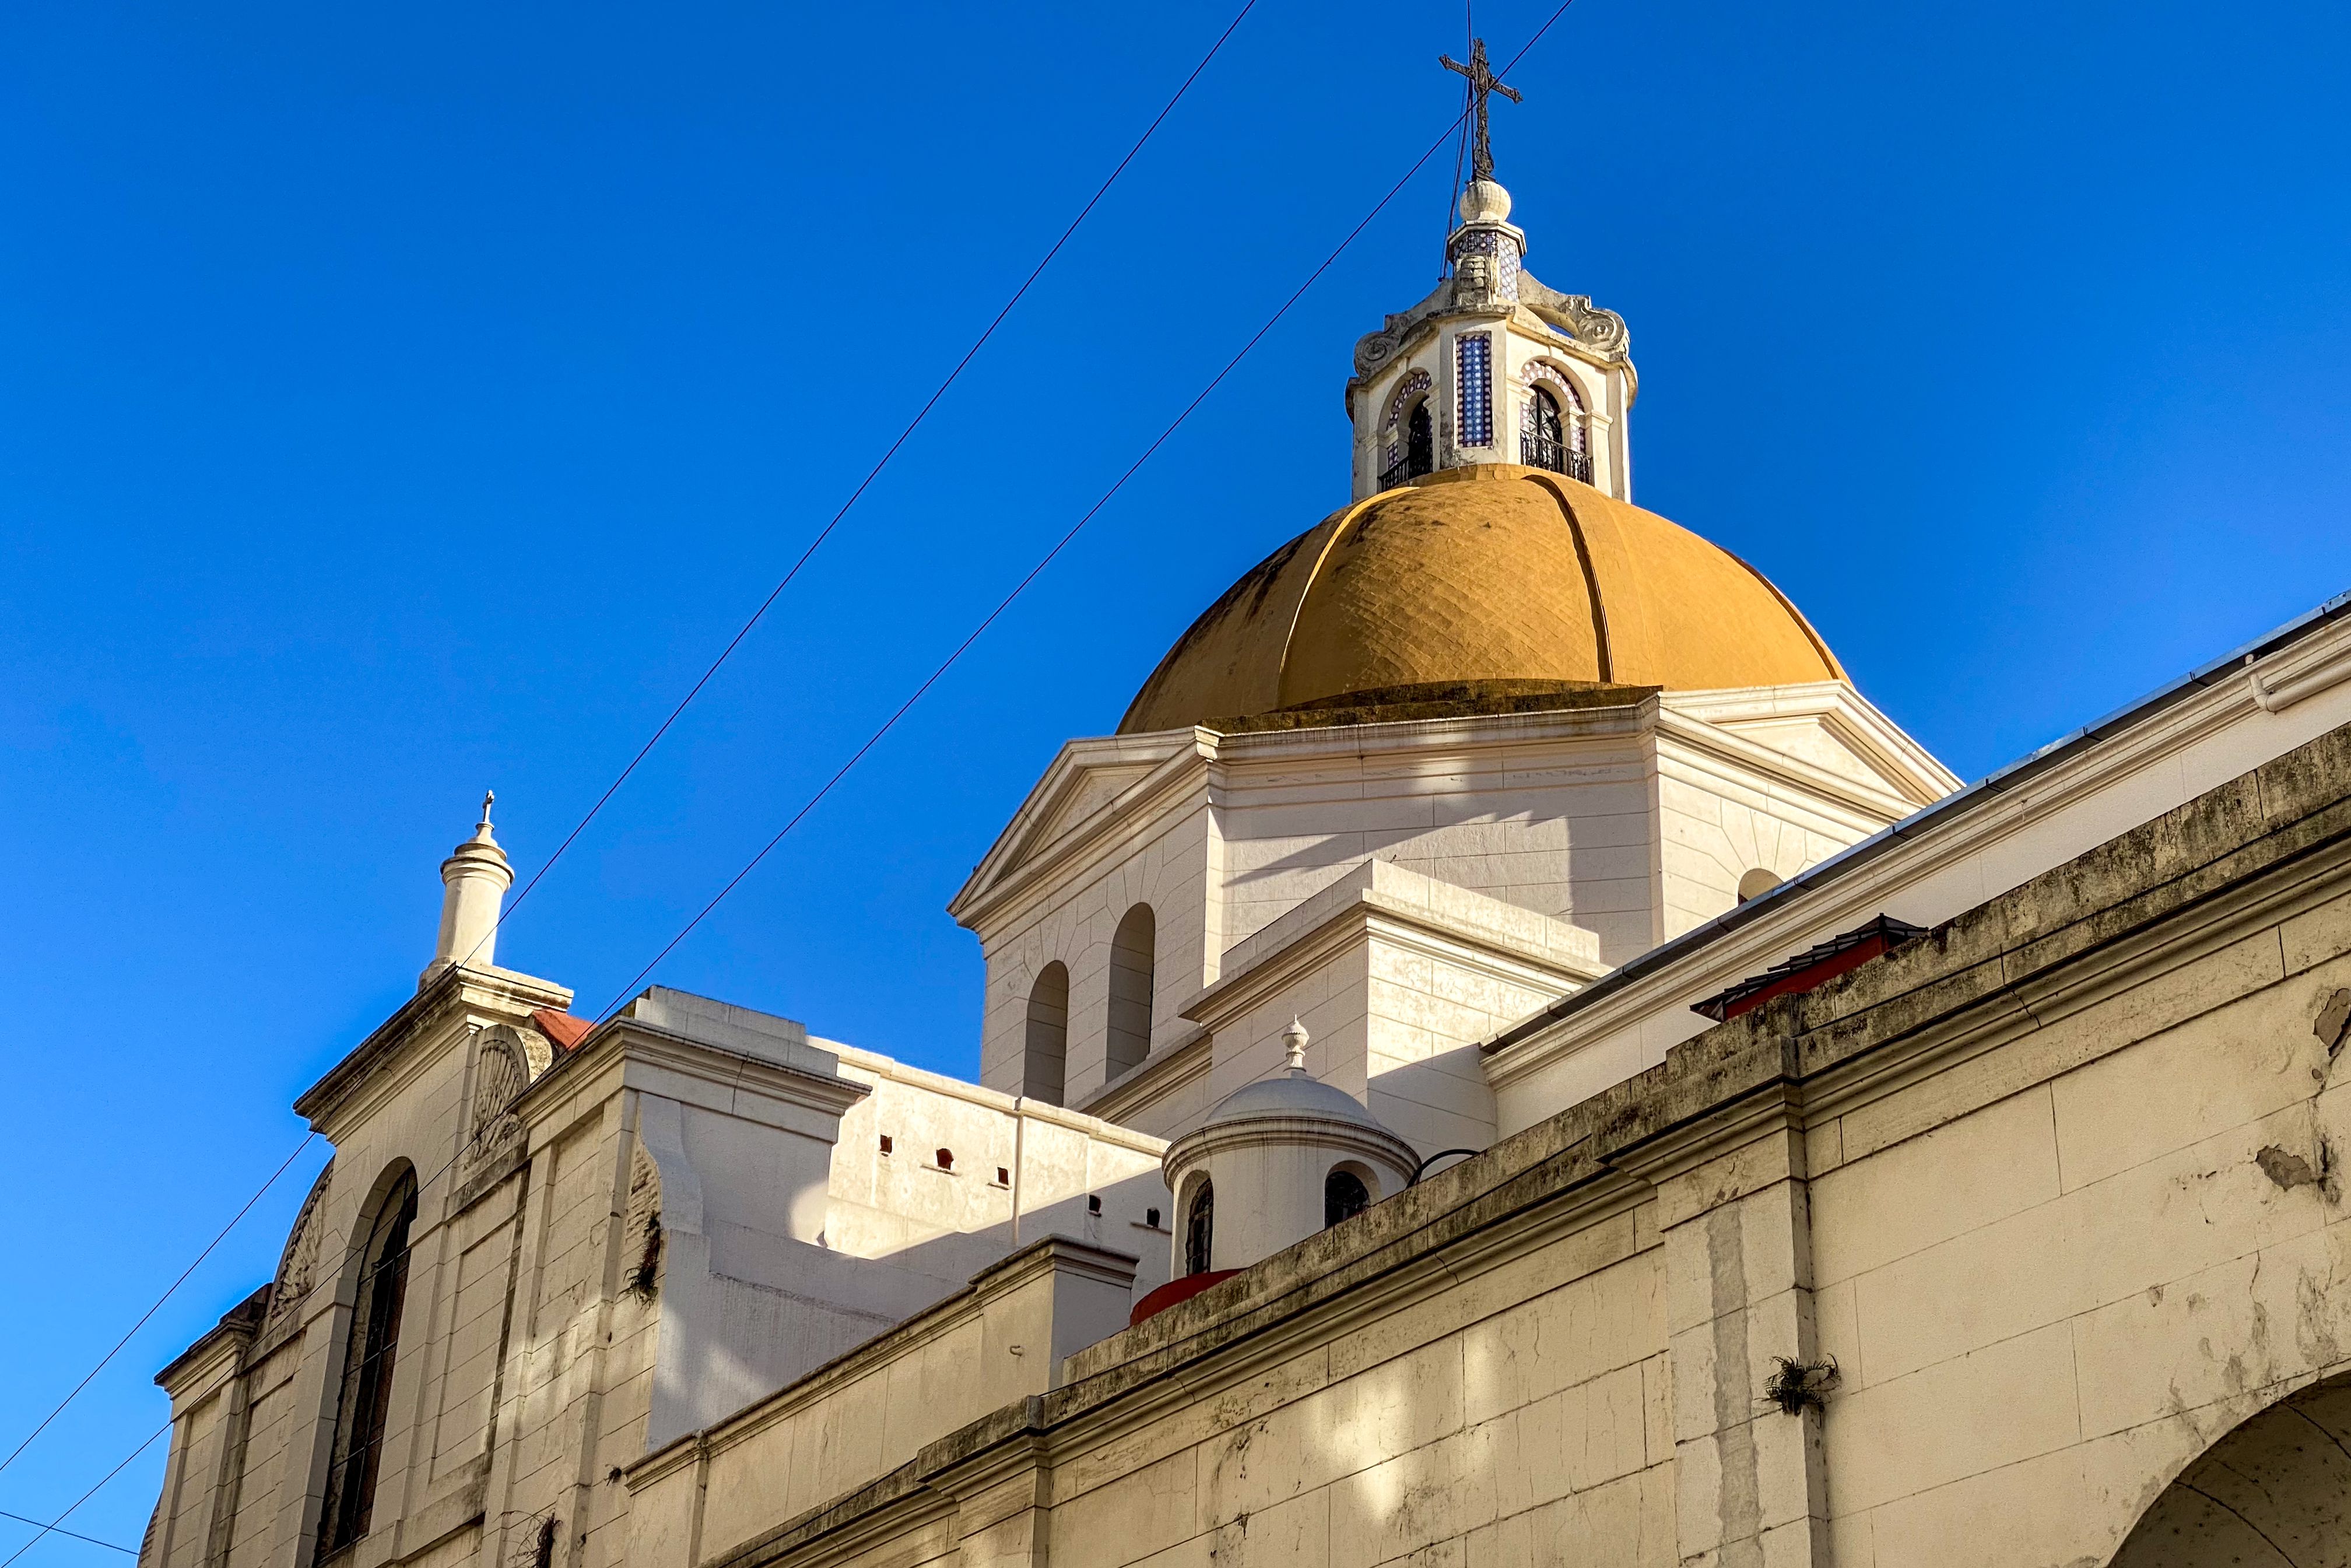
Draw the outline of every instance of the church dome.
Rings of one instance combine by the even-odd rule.
[[[1296,709],[1605,685],[1708,690],[1845,679],[1837,659],[1792,603],[1747,563],[1663,517],[1552,473],[1508,464],[1446,468],[1348,506],[1275,551],[1226,591],[1178,640],[1138,693],[1120,726],[1121,734],[1161,730]]]
[[[1287,1119],[1325,1123],[1357,1129],[1365,1129],[1390,1138],[1394,1137],[1357,1099],[1342,1090],[1313,1078],[1301,1067],[1245,1085],[1218,1103],[1202,1122],[1201,1130],[1271,1120]]]

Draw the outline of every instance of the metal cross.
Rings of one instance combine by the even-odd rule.
[[[1473,128],[1471,167],[1473,180],[1491,180],[1494,166],[1490,152],[1489,126],[1489,94],[1498,92],[1514,103],[1522,101],[1520,93],[1499,81],[1490,70],[1483,38],[1473,38],[1469,61],[1467,66],[1441,54],[1440,62],[1445,68],[1466,78],[1472,99]]]

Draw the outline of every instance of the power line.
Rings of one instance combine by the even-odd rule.
[[[1474,88],[1465,78],[1463,116],[1458,124],[1456,163],[1452,181],[1447,190],[1444,235],[1448,240],[1454,225],[1454,203],[1461,188],[1461,173],[1467,154],[1468,133],[1468,119]],[[1464,0],[1465,35],[1465,54],[1474,46],[1475,34],[1473,0]],[[1438,279],[1441,283],[1450,270],[1450,256],[1441,254]]]
[[[502,925],[636,769],[848,514],[999,328],[1104,197],[1254,8],[1257,0],[1245,0],[1238,11],[1092,195],[848,497],[629,762],[503,910],[496,925]],[[39,1436],[186,1281],[316,1136],[315,1131],[306,1139],[214,1240],[50,1413],[0,1463],[2,1472]]]
[[[599,1024],[611,1017],[657,967],[805,819],[1005,612],[1288,313],[1455,133],[1471,111],[1467,106],[1361,220],[1122,474],[979,623],[789,819],[610,1001],[598,1017]],[[1574,0],[1564,0],[1495,77],[1504,77],[1545,35]]]
[[[131,1551],[110,1542],[78,1534],[61,1528],[62,1522],[126,1468],[171,1427],[171,1421],[167,1420],[163,1426],[150,1435],[104,1477],[55,1519],[44,1524],[37,1534],[5,1559],[0,1559],[0,1568],[7,1568],[40,1540],[51,1533],[62,1533],[102,1546],[109,1546],[119,1551]],[[223,1228],[222,1237],[225,1236],[227,1232],[260,1197],[292,1165],[294,1161],[318,1134],[314,1131],[304,1139],[302,1143],[263,1186],[254,1196],[239,1212],[237,1218],[230,1222],[230,1227]],[[449,1159],[430,1176],[418,1184],[417,1190],[419,1197],[459,1163],[476,1142],[476,1135],[469,1134]],[[220,1238],[215,1238],[214,1241],[182,1275],[170,1290],[165,1292],[165,1300],[177,1288],[213,1249],[218,1245]],[[26,1519],[23,1516],[0,1511],[0,1515],[27,1523],[41,1524],[40,1521]],[[74,1394],[78,1394],[106,1363],[102,1360],[98,1367],[94,1367],[90,1375],[82,1380],[82,1384],[77,1385]],[[32,1436],[37,1436],[39,1428],[36,1428],[35,1433],[19,1445],[17,1452],[21,1453],[25,1446],[32,1440]],[[58,1412],[54,1409],[42,1424],[45,1428]],[[141,1325],[152,1314],[156,1308],[151,1308],[148,1313],[140,1320]],[[113,1351],[110,1351],[107,1361],[122,1347],[119,1343]],[[65,1402],[61,1402],[57,1409],[62,1410]],[[131,1332],[135,1333],[138,1324],[134,1324]],[[131,1336],[127,1333],[124,1337],[125,1343]],[[163,1303],[159,1300],[155,1307],[159,1307]],[[75,1396],[68,1395],[67,1403]]]
[[[1440,152],[1447,140],[1454,135],[1470,110],[1467,107],[1423,152],[1372,208],[1348,233],[1273,313],[1242,345],[1239,349],[1206,385],[1163,430],[1118,478],[1054,544],[1046,553],[1019,580],[1003,599],[890,716],[852,755],[813,796],[801,806],[778,831],[761,848],[654,956],[617,995],[598,1016],[599,1023],[616,1013],[636,987],[653,972],[659,965],[679,945],[722,903],[734,890],[744,880],[756,869],[789,832],[816,808],[879,742],[885,737],[928,691],[942,678],[962,656],[998,620],[1150,459],[1176,433],[1189,417],[1230,375],[1262,340],[1285,318],[1297,303],[1395,199],[1434,155]],[[559,848],[557,853],[559,854],[601,809],[744,636],[754,627],[760,616],[789,580],[789,573],[597,804]],[[1247,15],[1257,0],[1249,0],[1115,171],[1022,287],[1023,293]],[[47,1534],[58,1530],[59,1524],[142,1452],[170,1427],[170,1422],[152,1434],[62,1514],[44,1527],[38,1534],[5,1559],[0,1559],[0,1568],[8,1568],[28,1549]],[[1494,75],[1498,78],[1506,77],[1547,34],[1574,1],[1562,0],[1522,47]],[[419,1184],[419,1194],[446,1173],[463,1155],[463,1147],[431,1177]],[[967,363],[1012,306],[1009,302],[962,362]],[[825,528],[828,535],[856,499],[856,494]],[[921,420],[921,413],[889,451],[893,454]],[[795,573],[823,538],[822,533],[792,570]],[[539,875],[543,875],[548,866],[543,866],[523,890],[526,895],[532,886],[536,886]],[[882,465],[878,464],[864,484],[860,486],[857,494],[862,494]],[[951,373],[948,383],[944,383],[940,390],[941,394],[963,367],[961,362],[955,372]],[[932,401],[925,405],[924,413],[935,402],[939,394],[934,394]],[[247,1201],[246,1209],[262,1195],[257,1191],[253,1200]],[[882,460],[884,465],[889,460],[889,453]],[[1017,303],[1019,295],[1017,292],[1012,303]],[[521,894],[513,903],[519,904]],[[552,855],[547,865],[552,865]],[[465,1146],[471,1146],[470,1137]],[[292,1155],[286,1164],[290,1166]],[[508,913],[514,905],[508,904]],[[272,1183],[277,1178],[273,1175]],[[195,1265],[190,1265],[190,1272]],[[96,1542],[102,1545],[112,1543]],[[283,1175],[284,1166],[278,1174]],[[309,1140],[306,1138],[304,1147]],[[245,1212],[242,1208],[239,1217]]]
[[[47,1531],[136,1557],[139,1550],[62,1528],[51,1521],[46,1528]],[[41,1526],[44,1521],[0,1509],[0,1517],[29,1525]]]
[[[0,1560],[0,1568],[6,1568],[49,1534],[59,1531],[62,1522],[116,1477],[170,1428],[172,1422],[168,1420],[154,1431],[102,1478],[53,1520],[43,1525],[39,1531],[7,1557]]]
[[[507,904],[483,941],[488,942],[623,785],[822,546],[957,380],[1137,156],[1253,9],[1257,0],[1248,0],[1044,255],[840,507],[622,769]]]
[[[5,1470],[116,1356],[215,1249],[260,1199],[279,1180],[317,1137],[315,1130],[306,1137],[186,1268],[67,1395],[0,1463],[0,1470]]]

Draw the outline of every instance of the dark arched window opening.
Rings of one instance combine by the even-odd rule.
[[[1521,463],[1589,481],[1588,461],[1577,468],[1581,456],[1557,398],[1544,387],[1532,388],[1522,408],[1521,431]]]
[[[1520,410],[1520,461],[1527,465],[1541,468],[1590,483],[1592,473],[1579,401],[1572,389],[1565,392],[1569,405],[1563,407],[1561,394],[1549,386],[1531,386]]]
[[[1332,1169],[1326,1177],[1324,1197],[1325,1228],[1334,1226],[1362,1212],[1370,1206],[1371,1198],[1366,1186],[1359,1176],[1344,1169]]]
[[[1407,418],[1405,472],[1406,478],[1421,476],[1432,473],[1435,467],[1434,438],[1427,400],[1424,399],[1413,407]]]
[[[1138,904],[1129,910],[1117,926],[1112,944],[1108,1009],[1107,1080],[1114,1080],[1142,1063],[1149,1052],[1153,1021],[1153,996],[1155,976],[1155,918],[1149,905]]]
[[[1187,1276],[1210,1271],[1213,1255],[1214,1197],[1212,1182],[1205,1176],[1198,1181],[1188,1199],[1185,1220],[1185,1272]]]
[[[1058,961],[1047,965],[1035,980],[1028,1000],[1022,1093],[1057,1106],[1064,1103],[1066,1079],[1066,1044],[1070,984],[1066,967]]]
[[[413,1171],[406,1171],[380,1203],[364,1243],[343,1372],[319,1540],[320,1557],[338,1552],[368,1534],[386,1426],[408,1274],[410,1231],[416,1213],[417,1193]]]

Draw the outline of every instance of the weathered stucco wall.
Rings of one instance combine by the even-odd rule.
[[[846,1071],[787,1021],[661,992],[513,1097],[484,1071],[493,1039],[568,994],[522,977],[451,969],[304,1102],[337,1145],[336,1162],[298,1224],[277,1281],[165,1371],[176,1427],[146,1568],[308,1568],[313,1558],[364,1234],[380,1196],[404,1167],[420,1188],[370,1527],[336,1568],[417,1563],[499,1568],[604,1568],[625,1553],[630,1500],[621,1470],[676,1434],[717,1422],[947,1298],[1021,1246],[1060,1229],[1093,1255],[1143,1258],[1142,1289],[1165,1280],[1168,1255],[1157,1140],[857,1052]],[[1077,1322],[1095,1339],[1122,1324],[1139,1281],[1123,1261],[1092,1270],[1091,1313],[1049,1312],[1045,1333],[1018,1334],[1033,1382],[971,1382],[977,1395],[900,1388],[925,1439],[1048,1379]],[[902,1152],[880,1155],[881,1128]]]
[[[2335,1288],[2347,1246],[2335,1151],[2351,1146],[2341,1055],[2351,1009],[2351,732],[2335,732],[2039,878],[1812,995],[1781,999],[1676,1048],[1664,1063],[1071,1360],[1064,1386],[992,1414],[825,1506],[738,1545],[710,1541],[694,1563],[730,1568],[802,1563],[1832,1563],[1840,1566],[2108,1563],[2136,1527],[2172,1532],[2182,1563],[2229,1562],[2231,1519],[2283,1542],[2338,1540],[2342,1500],[2293,1470],[2231,1515],[2181,1472],[2252,1416],[2351,1376],[2351,1294]]]

